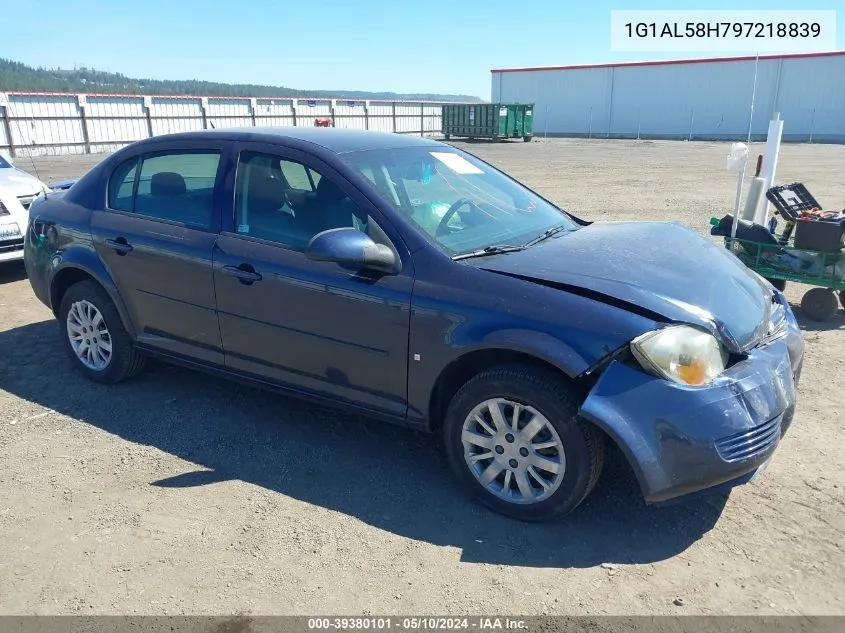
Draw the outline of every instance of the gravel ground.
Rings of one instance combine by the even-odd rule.
[[[136,381],[109,388],[84,381],[61,352],[53,316],[34,297],[20,265],[0,267],[0,552],[0,614],[311,614],[315,613],[426,614],[845,614],[845,457],[845,310],[829,324],[806,322],[800,314],[801,287],[791,283],[787,291],[803,326],[808,349],[796,421],[762,479],[724,495],[663,508],[645,507],[625,463],[612,458],[595,492],[577,512],[558,524],[524,525],[492,514],[467,501],[455,487],[434,439],[154,362]],[[726,143],[537,140],[533,143],[461,144],[583,217],[594,219],[679,219],[706,233],[709,218],[731,209],[736,181],[725,171]],[[789,145],[782,147],[778,182],[801,181],[830,209],[845,204],[845,146]],[[36,158],[35,167],[44,180],[77,177],[99,157]]]

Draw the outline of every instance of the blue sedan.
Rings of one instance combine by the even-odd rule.
[[[138,141],[107,157],[68,189],[43,194],[31,207],[24,259],[33,291],[58,319],[63,344],[79,371],[95,382],[116,383],[136,375],[151,356],[442,435],[446,457],[465,490],[492,509],[522,520],[544,520],[570,513],[587,497],[599,478],[606,449],[615,444],[627,458],[649,504],[747,481],[770,459],[792,420],[803,353],[803,340],[785,297],[724,249],[680,224],[651,222],[595,223],[573,216],[473,155],[437,141],[383,133],[319,128],[268,128],[180,133]]]

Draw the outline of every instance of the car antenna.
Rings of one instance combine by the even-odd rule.
[[[209,122],[209,126],[210,125],[212,129],[216,129],[213,122]]]
[[[34,162],[33,155],[31,151],[29,154],[30,161],[34,172],[39,182],[42,182],[36,166]],[[35,141],[33,139],[32,144],[34,150],[35,142]]]

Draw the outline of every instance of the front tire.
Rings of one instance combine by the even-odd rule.
[[[576,508],[592,490],[598,480],[604,460],[603,438],[597,429],[577,417],[579,396],[565,379],[549,371],[525,365],[508,365],[488,369],[475,376],[460,389],[449,405],[443,428],[447,456],[453,471],[470,494],[494,511],[522,521],[541,521],[564,516]]]
[[[62,339],[76,366],[86,377],[96,382],[112,384],[128,379],[141,371],[145,363],[145,357],[135,349],[115,305],[103,288],[93,281],[82,281],[70,286],[62,298],[58,314]]]

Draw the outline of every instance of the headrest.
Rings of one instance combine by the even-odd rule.
[[[250,202],[251,208],[257,207],[266,210],[276,210],[282,207],[284,203],[286,189],[283,183],[279,180],[264,174],[257,174],[250,177],[248,194]]]
[[[150,191],[153,196],[179,196],[186,193],[186,184],[184,179],[180,174],[173,172],[161,172],[153,175],[151,180]]]
[[[343,191],[326,178],[322,177],[319,181],[316,188],[316,195],[317,199],[324,203],[331,203],[339,201],[346,197]]]

